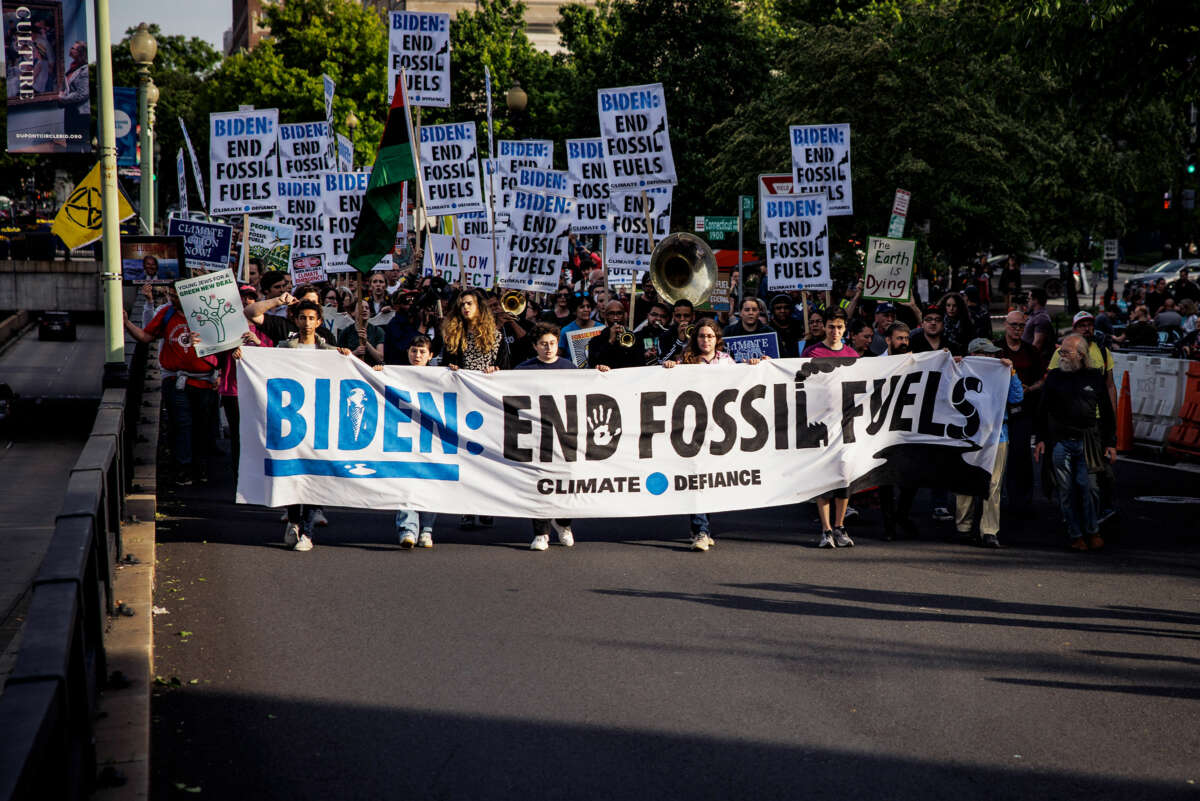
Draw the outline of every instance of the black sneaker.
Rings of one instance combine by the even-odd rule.
[[[494,517],[490,516],[478,516],[478,522],[481,527],[490,527],[494,526]]]

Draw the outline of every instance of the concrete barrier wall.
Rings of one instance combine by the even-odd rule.
[[[95,311],[102,309],[102,296],[99,278],[101,264],[95,261],[26,261],[0,260],[0,309]]]

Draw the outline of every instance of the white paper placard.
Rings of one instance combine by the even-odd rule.
[[[401,68],[405,70],[407,99],[411,106],[446,107],[450,106],[450,18],[449,14],[412,11],[392,11],[389,17],[389,39],[386,96],[390,105]]]
[[[212,273],[176,281],[175,286],[188,327],[195,336],[193,343],[197,356],[202,357],[241,346],[243,334],[249,331],[235,277],[231,269],[226,268]]]
[[[782,291],[799,290],[832,290],[832,281],[829,269],[828,246],[827,199],[820,194],[774,196],[768,199],[761,212],[765,217],[768,273],[767,277],[769,289]]]
[[[828,125],[805,125],[791,126],[789,130],[793,169],[793,193],[797,195],[822,194],[828,198],[828,216],[853,215],[853,200],[851,180],[850,137],[850,124],[832,124]]]
[[[212,215],[271,213],[276,210],[277,203],[275,179],[279,176],[277,159],[278,109],[256,110],[210,114],[210,183],[211,195],[209,209]]]
[[[677,181],[670,141],[664,88],[661,83],[599,90],[597,94],[601,135],[604,145],[609,183],[612,191],[638,189],[654,186],[674,185]]]

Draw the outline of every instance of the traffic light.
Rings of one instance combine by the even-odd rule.
[[[1170,191],[1168,191],[1163,193],[1163,210],[1170,210],[1171,208],[1172,196]]]
[[[1187,174],[1192,175],[1196,174],[1197,170],[1197,155],[1195,151],[1188,154],[1186,164],[1186,170]]]

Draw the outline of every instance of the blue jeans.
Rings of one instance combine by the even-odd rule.
[[[401,509],[397,511],[395,517],[395,527],[398,534],[408,532],[417,536],[421,530],[433,528],[439,513]]]
[[[1053,473],[1058,493],[1060,510],[1065,520],[1069,536],[1073,540],[1083,536],[1095,534],[1098,530],[1097,517],[1082,440],[1061,440],[1055,443],[1052,454]]]
[[[163,405],[167,409],[168,431],[176,468],[181,473],[193,467],[193,461],[197,462],[196,469],[207,468],[209,456],[217,435],[218,411],[218,396],[215,390],[186,386],[182,390],[176,389],[176,379],[170,377],[163,382]]]
[[[703,532],[707,534],[710,533],[709,519],[707,513],[698,513],[690,515],[690,527],[692,535]]]

